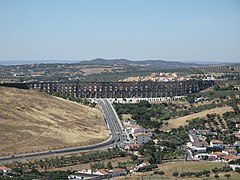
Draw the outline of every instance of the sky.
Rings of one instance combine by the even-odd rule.
[[[236,62],[240,63],[240,0],[0,0],[0,61],[21,60],[27,61],[34,60],[67,60],[71,61],[78,60],[88,60],[99,57],[108,59],[123,58],[134,60],[159,59],[166,60],[174,60],[186,62]]]

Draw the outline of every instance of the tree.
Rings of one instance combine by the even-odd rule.
[[[228,180],[231,176],[230,174],[225,174],[225,176]]]
[[[136,161],[138,158],[138,156],[136,155],[131,155],[131,159],[134,161]]]
[[[212,89],[215,91],[218,91],[222,88],[218,85],[215,85],[215,87],[214,85]]]
[[[238,173],[240,173],[240,168],[237,167],[236,169],[235,167],[235,171]]]
[[[176,177],[180,174],[176,171],[175,172],[174,171],[172,175],[175,177]]]
[[[217,174],[215,174],[214,177],[215,179],[219,179],[219,175]]]
[[[96,103],[94,102],[92,103],[90,103],[90,107],[94,107],[92,108],[96,107]]]
[[[113,169],[112,163],[109,161],[107,164],[107,169]]]
[[[154,171],[154,174],[163,175],[166,173],[163,171]]]

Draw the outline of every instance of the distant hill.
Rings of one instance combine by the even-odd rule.
[[[79,64],[94,65],[115,65],[113,64],[121,65],[144,66],[145,66],[150,69],[165,69],[180,68],[201,66],[200,64],[192,63],[186,63],[174,61],[156,60],[149,60],[133,61],[125,59],[107,59],[98,58],[91,60],[87,61],[83,61],[79,62]]]

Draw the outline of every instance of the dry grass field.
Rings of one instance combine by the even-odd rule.
[[[179,173],[184,172],[197,172],[205,170],[210,170],[214,168],[220,168],[224,166],[225,166],[225,164],[220,162],[214,162],[198,161],[194,162],[188,161],[177,161],[175,162],[171,162],[165,163],[158,165],[158,170],[162,170],[166,173],[165,174],[164,176],[156,175],[150,175],[154,173],[152,172],[142,173],[138,173],[131,175],[120,177],[112,178],[115,180],[143,180],[141,179],[149,180],[168,179],[172,180],[177,179],[182,179],[197,180],[204,179],[215,180],[214,175],[212,172],[208,178],[204,177],[196,178],[197,177],[187,178],[189,177],[183,178],[175,178],[172,174],[173,172],[178,171]],[[240,175],[236,173],[230,172],[231,175],[230,179],[234,180],[238,180],[240,177]],[[226,180],[227,179],[224,175],[228,173],[219,173],[220,178],[218,179],[222,180]]]
[[[226,106],[227,107],[216,108],[208,110],[203,111],[198,113],[196,113],[181,117],[177,118],[171,119],[168,121],[167,122],[169,123],[168,126],[165,126],[161,129],[166,130],[168,130],[172,128],[178,128],[179,126],[183,126],[188,124],[187,120],[190,120],[196,118],[202,118],[206,117],[206,114],[210,114],[215,113],[222,115],[224,112],[229,111],[233,111],[232,107]]]
[[[114,70],[121,71],[125,69],[122,67],[88,67],[88,68],[86,67],[84,68],[82,68],[81,71],[83,72],[87,75],[98,74],[106,72],[113,72]]]
[[[53,97],[47,94],[32,90],[25,90],[12,88],[0,87],[0,140],[1,144],[0,149],[0,156],[9,154],[30,152],[67,147],[91,144],[102,141],[107,138],[107,130],[106,130],[101,112],[98,108],[93,108],[81,105],[77,103],[62,99]]]

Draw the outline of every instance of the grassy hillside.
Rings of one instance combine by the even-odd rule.
[[[35,151],[39,151],[66,147],[84,145],[90,144],[102,141],[107,138],[106,131],[102,115],[99,109],[81,105],[76,103],[50,96],[50,95],[31,90],[24,90],[12,88],[0,87],[0,140],[1,144],[0,149],[0,156],[9,154],[30,152]]]

